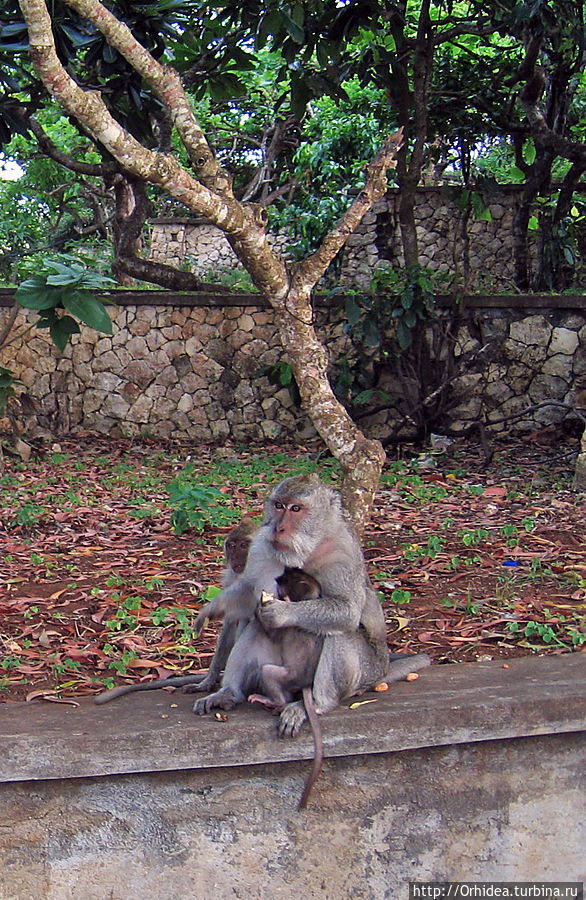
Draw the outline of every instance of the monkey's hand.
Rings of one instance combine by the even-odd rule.
[[[279,600],[269,595],[265,595],[257,607],[256,614],[262,626],[268,630],[290,626],[295,624],[292,620],[292,616],[291,611],[294,606],[292,603]]]

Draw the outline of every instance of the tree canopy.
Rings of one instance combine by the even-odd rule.
[[[236,195],[270,207],[273,225],[291,230],[300,254],[317,244],[349,202],[348,187],[360,187],[360,168],[389,127],[402,127],[405,138],[398,160],[396,179],[401,192],[400,216],[405,265],[418,263],[418,244],[413,215],[414,191],[423,180],[444,176],[466,188],[470,182],[486,185],[486,176],[524,183],[523,207],[514,225],[518,288],[561,287],[563,265],[567,269],[582,213],[575,195],[584,167],[584,4],[579,0],[461,4],[414,0],[393,3],[365,0],[339,5],[333,0],[311,0],[290,4],[229,2],[216,11],[198,2],[160,0],[149,4],[113,3],[109,6],[154,58],[171,64],[180,72],[213,149],[234,177]],[[29,61],[27,33],[17,0],[9,0],[0,11],[0,60],[2,64],[0,107],[0,142],[23,158],[35,145],[70,166],[77,162],[75,178],[102,179],[91,200],[78,198],[76,205],[52,210],[52,232],[74,232],[102,234],[104,211],[114,243],[114,269],[119,278],[139,277],[173,285],[171,273],[140,261],[138,233],[158,195],[122,181],[116,161],[95,142],[84,151],[81,137],[75,152],[52,146],[42,133],[48,100]],[[179,147],[163,105],[144,80],[96,28],[63,1],[50,6],[57,53],[80,84],[101,90],[104,102],[131,134],[151,148]],[[534,273],[527,270],[528,243],[539,232],[539,265]],[[91,152],[95,171],[79,172],[79,164]],[[15,133],[35,142],[29,145],[9,143]],[[136,211],[130,222],[124,212],[130,204]],[[180,285],[196,287],[186,276]],[[535,217],[535,201],[541,201],[539,216]]]

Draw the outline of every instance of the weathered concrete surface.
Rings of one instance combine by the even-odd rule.
[[[84,703],[79,709],[19,703],[0,709],[0,743],[4,784],[0,785],[0,900],[200,900],[231,898],[407,898],[409,880],[579,881],[586,876],[586,841],[584,807],[584,731],[586,655],[510,661],[508,670],[497,663],[431,668],[415,683],[397,685],[371,705],[337,711],[322,720],[328,759],[305,814],[295,809],[307,768],[311,741],[283,742],[274,737],[274,722],[262,711],[247,709],[230,715],[228,723],[190,716],[190,697],[155,693],[128,697],[100,709]],[[19,728],[22,767],[19,775]]]
[[[103,707],[96,707],[89,698],[81,700],[78,708],[48,703],[0,705],[0,733],[2,742],[0,781],[77,777],[122,773],[239,765],[245,760],[254,764],[310,758],[314,750],[308,732],[294,742],[275,739],[275,720],[265,710],[246,707],[230,713],[227,722],[219,722],[212,716],[200,718],[192,715],[194,696],[176,692],[158,691],[126,696]],[[325,756],[348,756],[475,741],[583,730],[586,707],[586,654],[510,659],[507,670],[495,662],[433,667],[424,671],[416,682],[394,684],[388,692],[361,698],[375,700],[353,711],[344,706],[325,717],[323,724]]]

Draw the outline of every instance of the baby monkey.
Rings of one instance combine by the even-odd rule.
[[[315,751],[312,769],[306,781],[298,809],[305,808],[312,788],[321,770],[323,758],[323,741],[319,718],[315,710],[312,691],[313,678],[323,648],[323,635],[317,635],[292,626],[279,629],[265,630],[281,654],[282,665],[268,663],[263,665],[260,673],[261,693],[251,694],[248,698],[249,702],[257,702],[270,708],[280,711],[301,692],[312,733]],[[287,567],[282,575],[276,579],[278,599],[285,601],[298,602],[318,599],[322,590],[316,579],[299,568]],[[267,602],[272,595],[263,592],[260,603]]]
[[[175,688],[182,687],[188,692],[206,692],[214,689],[220,679],[220,675],[235,642],[239,626],[238,620],[233,618],[223,624],[216,650],[207,674],[200,673],[189,675],[170,677],[153,681],[122,685],[103,692],[94,698],[94,704],[102,705],[127,694],[170,687]],[[230,531],[224,542],[224,548],[226,563],[222,577],[223,589],[228,588],[241,576],[245,568],[249,549],[258,527],[252,519],[244,518],[237,526]],[[195,629],[199,635],[207,618],[212,619],[219,618],[225,613],[221,608],[216,612],[217,602],[212,601],[204,606],[197,617]]]

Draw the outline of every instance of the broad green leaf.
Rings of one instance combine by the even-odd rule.
[[[354,401],[356,405],[361,405],[369,403],[372,399],[375,393],[375,389],[369,389],[361,392],[354,397]]]
[[[539,222],[537,216],[533,215],[535,216],[531,216],[528,222],[528,230],[533,231],[535,231],[539,229]]]
[[[532,165],[536,158],[536,149],[534,144],[530,143],[524,148],[523,156],[528,165]]]
[[[411,331],[405,324],[402,320],[399,320],[397,324],[397,340],[399,344],[400,349],[404,350],[408,349],[411,344],[412,338]]]
[[[69,316],[64,316],[60,318],[56,318],[50,328],[51,339],[61,352],[63,352],[72,333],[79,333],[79,325]]]
[[[376,347],[380,345],[380,335],[379,330],[375,322],[371,319],[367,318],[364,323],[363,330],[364,339],[366,344],[371,347]]]
[[[356,324],[360,319],[362,315],[362,309],[355,301],[352,297],[347,297],[345,304],[345,312],[348,323],[352,326]]]
[[[48,287],[46,281],[46,276],[42,275],[37,275],[22,282],[15,292],[15,298],[20,305],[28,309],[39,310],[54,308],[62,302],[63,290],[59,287]]]
[[[68,271],[46,276],[46,281],[48,285],[55,286],[64,286],[79,285],[82,280],[83,274],[75,273],[70,270]]]
[[[298,44],[302,45],[305,40],[305,34],[303,28],[289,16],[287,12],[283,10],[280,10],[280,14],[281,20],[289,36]]]
[[[112,323],[109,316],[104,307],[103,303],[92,295],[82,291],[78,291],[63,297],[63,304],[67,310],[83,322],[92,328],[103,333],[112,334]]]
[[[522,170],[515,166],[512,166],[510,172],[511,180],[515,183],[521,183],[525,181],[525,174]]]

